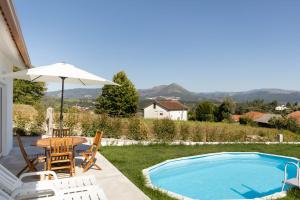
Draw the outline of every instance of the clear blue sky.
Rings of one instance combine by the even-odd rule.
[[[300,0],[168,0],[53,0],[49,1],[33,0],[16,0],[15,3],[33,66],[39,66],[64,61],[109,79],[117,72],[123,69],[138,88],[147,88],[157,85],[175,82],[192,91],[200,92],[205,91],[237,91],[261,88],[278,88],[300,90]],[[54,85],[49,85],[50,90],[60,89]]]

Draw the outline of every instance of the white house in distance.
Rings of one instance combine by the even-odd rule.
[[[156,101],[149,105],[144,108],[144,118],[147,119],[159,119],[168,118],[172,120],[181,120],[186,121],[187,119],[187,114],[188,108],[184,105],[178,101],[174,100],[159,100],[161,101]]]
[[[15,11],[14,6],[11,0],[0,0],[0,74],[5,73],[12,72],[14,66],[15,66],[21,69],[24,69],[31,66],[30,61],[25,44],[17,17]],[[12,129],[13,125],[12,121],[13,101],[13,83],[11,80],[1,79],[0,77],[0,157],[8,154],[12,148],[13,144],[13,133]]]
[[[287,105],[280,105],[282,106],[278,106],[274,109],[277,111],[283,111],[289,109],[285,106]]]

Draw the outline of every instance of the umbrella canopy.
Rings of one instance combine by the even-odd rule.
[[[11,78],[27,80],[34,82],[44,82],[61,83],[62,85],[61,103],[60,122],[60,128],[64,127],[63,126],[63,109],[64,91],[64,87],[65,83],[74,84],[80,84],[85,86],[108,85],[118,85],[118,84],[80,69],[70,64],[64,63],[58,63],[50,65],[19,71],[0,75],[0,78]]]
[[[100,85],[118,85],[113,82],[80,69],[70,64],[64,63],[57,63],[51,65],[43,66],[29,69],[21,71],[4,74],[0,76],[0,77],[5,78],[11,78],[22,79],[31,81],[36,82],[44,82],[61,83],[61,78],[65,78],[65,83],[74,84],[79,84],[87,86]]]

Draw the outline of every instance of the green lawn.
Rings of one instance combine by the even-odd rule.
[[[170,159],[186,156],[196,155],[208,153],[226,151],[231,152],[254,151],[277,154],[296,157],[300,158],[300,145],[248,145],[241,144],[237,145],[215,145],[193,146],[183,146],[155,145],[145,146],[139,145],[120,147],[113,146],[107,147],[103,147],[100,152],[110,161],[149,197],[154,200],[170,200],[173,199],[159,192],[146,187],[144,184],[144,178],[142,174],[142,169],[147,168],[153,165],[161,162]],[[300,199],[300,190],[295,190],[289,193],[288,197],[284,198],[284,200],[293,200]]]

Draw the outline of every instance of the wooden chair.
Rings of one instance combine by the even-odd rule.
[[[53,129],[52,137],[68,137],[72,136],[69,128],[66,128],[62,129]]]
[[[81,164],[82,169],[83,167],[83,172],[85,172],[93,166],[95,166],[98,170],[102,170],[101,169],[96,163],[96,154],[99,149],[101,144],[101,140],[103,135],[103,133],[99,131],[97,131],[93,141],[93,144],[89,147],[87,151],[83,152],[82,155],[84,158],[84,160]]]
[[[48,170],[53,171],[57,171],[68,170],[70,174],[70,176],[73,176],[74,170],[74,166],[73,145],[73,138],[59,138],[54,139],[50,139],[50,149],[48,159],[47,157]]]
[[[28,173],[29,171],[33,172],[37,171],[36,166],[39,162],[43,161],[46,164],[45,161],[46,158],[45,155],[41,155],[39,154],[28,156],[28,155],[25,149],[21,139],[20,135],[16,134],[18,144],[22,155],[26,163],[26,165],[17,175],[18,178],[21,174],[27,170]],[[44,170],[46,167],[46,165],[45,166],[44,164]]]

